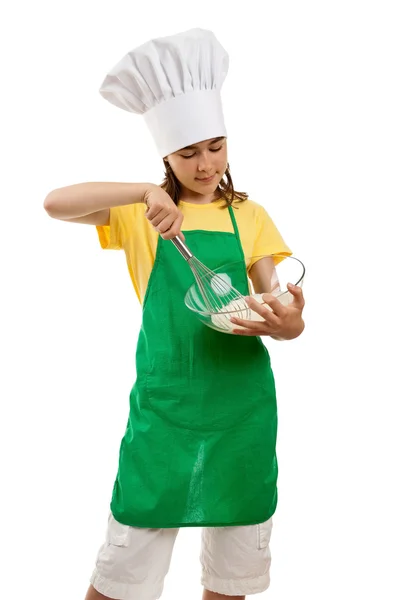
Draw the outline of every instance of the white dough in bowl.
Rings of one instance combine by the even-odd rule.
[[[263,318],[256,312],[250,309],[246,310],[246,303],[242,300],[236,300],[223,307],[219,312],[222,314],[215,314],[211,316],[211,320],[214,325],[227,331],[231,331],[235,329],[241,329],[244,328],[229,321],[232,317],[255,321],[263,321]],[[271,310],[269,306],[263,303],[262,294],[252,294],[251,297],[268,309]]]

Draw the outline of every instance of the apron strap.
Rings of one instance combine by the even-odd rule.
[[[233,225],[234,231],[236,237],[242,260],[245,261],[245,258],[243,248],[240,237],[238,226],[235,218],[234,211],[232,206],[228,206],[228,209],[231,220]]]

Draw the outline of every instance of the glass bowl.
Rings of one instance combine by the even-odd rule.
[[[304,265],[298,258],[281,254],[255,256],[246,259],[246,275],[242,268],[242,261],[227,263],[213,270],[215,274],[223,278],[228,290],[230,286],[238,290],[243,296],[250,295],[269,310],[272,310],[263,300],[263,293],[270,293],[286,306],[293,300],[292,294],[288,291],[287,284],[291,283],[297,286],[303,287],[305,271]],[[220,310],[210,311],[205,303],[197,282],[194,282],[187,291],[184,299],[186,305],[198,318],[205,325],[220,332],[232,334],[234,329],[240,329],[241,327],[230,322],[232,317],[256,321],[264,320],[258,313],[248,307],[244,300],[236,300],[231,304],[226,300],[224,304],[222,297],[218,296],[217,301],[221,306]],[[210,279],[207,283],[207,288],[217,290],[217,285],[211,287],[212,283]],[[247,269],[249,265],[252,265],[249,276]],[[253,270],[253,265],[258,263],[257,267]]]

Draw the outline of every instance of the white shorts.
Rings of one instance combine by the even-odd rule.
[[[148,529],[131,527],[117,522],[110,512],[105,543],[101,546],[96,561],[96,567],[90,580],[94,588],[104,595],[117,600],[158,600],[163,592],[164,581],[169,569],[174,545],[179,529]],[[256,594],[264,591],[269,587],[271,557],[269,544],[272,528],[272,518],[260,525],[206,528],[202,529],[202,545],[200,557],[202,568],[201,582],[205,589],[230,596]]]

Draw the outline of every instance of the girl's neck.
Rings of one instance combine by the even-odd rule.
[[[205,195],[197,193],[187,189],[183,189],[180,196],[180,200],[186,203],[197,204],[209,204],[216,200],[220,199],[220,196],[217,190],[214,193]]]

